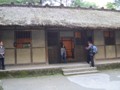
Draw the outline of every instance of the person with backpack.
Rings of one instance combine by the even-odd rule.
[[[92,64],[91,65],[93,68],[95,66],[94,61],[94,57],[97,52],[97,47],[94,45],[93,45],[92,41],[88,41],[88,47],[85,48],[88,50],[88,56],[87,60],[88,58],[87,62]]]

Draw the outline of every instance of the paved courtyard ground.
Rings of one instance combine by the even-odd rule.
[[[2,81],[2,85],[4,89],[5,90],[120,90],[120,69],[114,69],[112,70],[102,71],[99,73],[94,74],[78,75],[71,76],[55,75],[47,76],[35,77],[19,78],[7,79],[3,79]]]

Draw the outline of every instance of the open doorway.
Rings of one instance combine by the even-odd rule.
[[[60,40],[62,45],[64,45],[66,49],[66,54],[67,62],[70,62],[74,60],[74,41],[73,43],[74,39],[69,37],[63,37],[65,38],[61,38],[61,40]]]

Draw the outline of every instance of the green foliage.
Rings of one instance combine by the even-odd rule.
[[[77,6],[75,7],[79,6],[82,6],[83,4],[83,0],[75,0],[74,2],[73,0],[72,6]]]
[[[15,2],[17,0],[0,0],[0,4],[10,4],[11,2]]]
[[[16,0],[17,3],[22,3],[23,0]]]
[[[0,0],[0,4],[10,4],[12,2],[19,4],[23,4],[27,2],[36,3],[40,2],[40,0]]]
[[[116,7],[115,3],[108,2],[106,6],[108,9],[116,9]]]
[[[96,4],[94,3],[88,2],[84,2],[84,7],[88,7],[93,6],[91,7],[97,8]]]
[[[113,3],[109,2],[107,3],[106,7],[109,9],[119,9],[120,7],[120,0],[115,0]]]
[[[2,86],[0,86],[0,90],[3,90]]]
[[[105,64],[97,65],[97,69],[100,70],[104,70],[115,69],[119,69],[120,68],[120,64],[118,63],[112,63],[110,64]]]
[[[97,7],[95,3],[88,2],[81,0],[74,0],[74,3],[73,1],[72,6],[79,7],[77,6],[84,7],[88,7],[92,6],[93,7]]]
[[[62,70],[61,69],[57,69],[53,68],[51,69],[47,69],[33,70],[28,70],[16,71],[12,71],[0,72],[0,79],[7,78],[15,78],[28,77],[40,76],[49,75],[62,74]]]

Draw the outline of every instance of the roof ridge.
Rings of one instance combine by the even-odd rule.
[[[80,10],[78,9],[88,10],[92,10],[105,11],[119,12],[120,12],[120,10],[112,9],[106,9],[103,7],[99,8],[87,7],[89,8],[85,7],[73,7],[59,6],[52,6],[46,5],[48,6],[35,5],[19,5],[13,4],[15,5],[11,4],[0,4],[0,7],[27,7],[40,8],[55,8],[53,9],[57,8],[58,10],[58,8],[63,9],[76,9]]]

